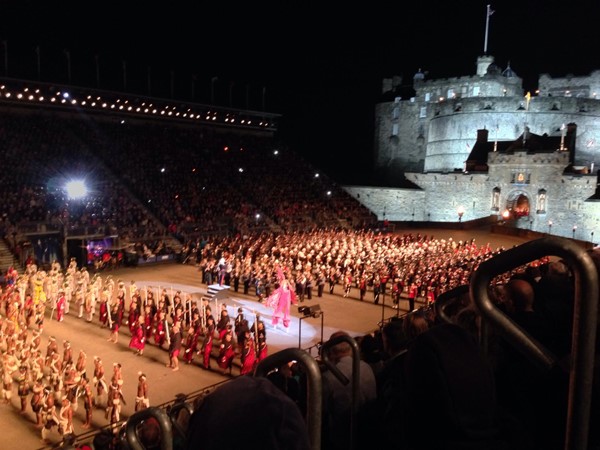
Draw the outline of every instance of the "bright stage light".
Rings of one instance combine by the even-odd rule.
[[[74,180],[66,183],[65,188],[67,194],[70,199],[79,199],[85,197],[87,194],[87,188],[83,180]]]

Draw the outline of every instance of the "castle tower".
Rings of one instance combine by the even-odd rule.
[[[482,56],[477,57],[477,70],[476,74],[480,77],[482,77],[486,75],[488,67],[490,66],[490,64],[494,63],[494,57],[490,55],[486,55]]]

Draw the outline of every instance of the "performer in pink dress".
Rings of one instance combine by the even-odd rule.
[[[278,267],[277,272],[278,272],[279,286],[267,299],[266,304],[275,309],[272,318],[272,324],[276,327],[281,319],[286,330],[288,329],[290,322],[290,308],[291,304],[298,305],[296,295],[289,282],[285,277],[282,270]]]

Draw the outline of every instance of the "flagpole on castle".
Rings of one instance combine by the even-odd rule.
[[[491,8],[489,4],[487,5],[486,18],[486,26],[485,30],[484,47],[484,55],[487,54],[488,35],[489,29],[489,19],[490,17],[494,12]]]

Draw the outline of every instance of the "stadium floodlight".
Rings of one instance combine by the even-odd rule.
[[[84,180],[73,180],[67,182],[65,186],[65,190],[69,199],[78,199],[82,198],[86,196],[88,191]]]

